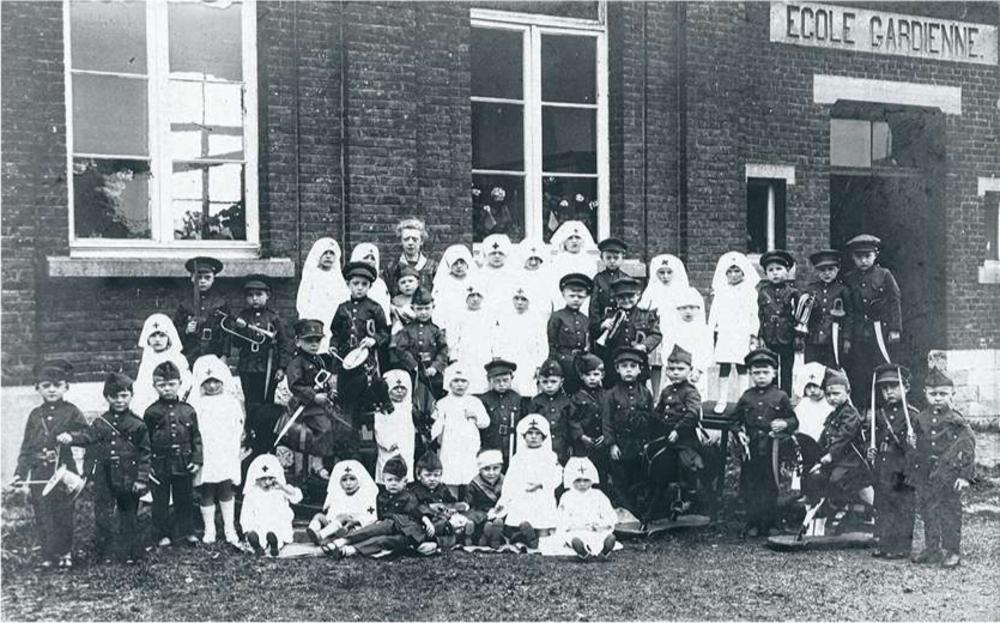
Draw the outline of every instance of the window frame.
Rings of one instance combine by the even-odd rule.
[[[748,249],[748,253],[757,255],[781,248],[787,243],[788,203],[788,187],[791,183],[788,178],[777,176],[770,177],[752,176],[746,177],[747,197],[749,201],[749,190],[751,186],[765,187],[767,192],[766,206],[764,213],[764,228],[766,249],[762,252]],[[750,211],[748,202],[746,208],[748,240],[749,240],[749,221]],[[778,227],[780,221],[782,228]]]
[[[244,215],[246,226],[246,240],[172,240],[173,216],[169,206],[171,176],[173,160],[170,150],[170,98],[168,0],[145,0],[147,66],[144,75],[147,82],[148,147],[151,176],[149,194],[150,239],[77,238],[75,231],[75,200],[73,166],[74,157],[116,158],[114,154],[75,154],[74,149],[73,95],[73,73],[136,78],[136,74],[72,69],[71,0],[63,0],[64,83],[66,115],[66,163],[68,195],[68,233],[70,256],[86,258],[171,257],[188,257],[194,252],[210,252],[224,258],[257,258],[260,252],[260,229],[258,173],[257,26],[256,0],[240,0],[241,14],[244,193]],[[119,156],[132,160],[136,156]]]
[[[543,241],[544,231],[542,176],[596,179],[598,208],[597,223],[597,238],[602,239],[610,236],[610,188],[607,32],[606,2],[598,3],[598,19],[594,20],[474,8],[470,9],[470,28],[478,28],[522,32],[522,99],[514,100],[470,95],[470,111],[472,102],[520,103],[523,107],[524,172],[472,168],[469,175],[509,174],[524,176],[524,240],[538,242]],[[543,169],[542,130],[542,106],[560,106],[560,103],[543,103],[541,89],[541,39],[543,35],[586,36],[595,38],[595,102],[591,104],[564,104],[570,108],[596,110],[596,174],[562,173],[545,173]],[[482,243],[476,242],[475,249]]]

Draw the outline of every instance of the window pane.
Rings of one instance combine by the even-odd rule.
[[[74,2],[70,5],[71,43],[72,68],[77,69],[143,74],[147,73],[145,27],[145,5],[141,2]]]
[[[182,160],[205,158],[243,160],[242,97],[243,92],[241,84],[176,81],[170,81],[171,103],[170,109],[172,158]]]
[[[244,164],[214,164],[175,162],[171,179],[172,211],[174,218],[174,238],[181,240],[246,240],[244,183]]]
[[[150,238],[149,201],[150,168],[148,161],[134,160],[112,160],[75,158],[73,162],[74,220],[76,238]]]
[[[520,176],[488,175],[473,175],[472,199],[473,209],[474,242],[480,242],[487,236],[494,233],[503,233],[508,235],[512,241],[520,241],[524,236],[524,178]]]
[[[73,150],[77,153],[82,153],[148,156],[148,130],[146,92],[147,80],[108,76],[77,74],[72,77],[73,101]]]
[[[523,94],[522,73],[522,43],[523,35],[521,31],[499,30],[472,28],[470,51],[471,57],[471,96],[522,99]]]
[[[596,103],[596,39],[592,37],[581,37],[550,35],[543,35],[541,47],[542,77],[542,100],[548,102]]]
[[[524,171],[523,116],[523,105],[472,102],[472,133],[473,169],[494,169],[518,171]]]
[[[543,157],[543,172],[596,173],[596,111],[591,109],[557,108],[545,106],[542,113]]]
[[[238,81],[242,80],[241,3],[228,3],[170,3],[169,8],[168,24],[169,36],[169,58],[171,77],[186,77]]]
[[[870,121],[845,119],[830,119],[830,160],[831,166],[859,167],[871,167],[871,130]]]
[[[562,177],[548,176],[542,179],[543,197],[543,237],[547,243],[561,224],[570,220],[578,220],[586,224],[595,240],[598,239],[597,228],[598,205],[597,192],[597,178]]]

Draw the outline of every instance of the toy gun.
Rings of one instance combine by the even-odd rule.
[[[279,442],[295,423],[305,409],[308,403],[304,401],[293,413],[276,437],[274,443],[273,447],[277,447]],[[330,372],[325,370],[318,371],[314,380],[313,390],[317,392],[321,392],[330,380],[332,376]]]

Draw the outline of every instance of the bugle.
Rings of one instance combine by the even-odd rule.
[[[609,328],[605,329],[595,342],[596,345],[603,348],[606,347],[608,341],[614,339],[624,321],[625,321],[626,315],[624,310],[617,310],[612,318],[612,324]]]
[[[220,309],[215,311],[220,317],[220,327],[226,332],[234,336],[247,341],[251,343],[253,352],[258,351],[260,347],[268,341],[266,340],[276,340],[276,332],[268,330],[250,323],[239,317],[232,317]],[[246,332],[250,332],[249,336]]]

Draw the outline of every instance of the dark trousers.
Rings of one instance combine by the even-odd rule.
[[[343,537],[347,543],[354,546],[358,553],[367,556],[373,555],[383,550],[388,550],[399,552],[409,549],[410,539],[396,530],[395,525],[391,520],[380,520],[354,531]]]
[[[778,510],[777,505],[778,493],[771,467],[770,445],[774,441],[769,439],[766,444],[759,444],[762,448],[766,448],[767,452],[756,452],[752,454],[749,461],[744,461],[741,470],[741,490],[746,508],[748,525],[763,531],[776,526]],[[751,440],[755,449],[759,446]]]
[[[832,343],[824,344],[814,344],[806,343],[804,349],[804,363],[818,362],[826,367],[835,369],[843,367],[845,358],[842,350],[840,353],[841,365],[838,365],[833,351]]]
[[[634,513],[637,512],[635,494],[636,486],[645,481],[645,467],[642,457],[638,454],[631,456],[622,456],[618,461],[610,460],[608,468],[611,478],[611,497],[614,505],[626,508]]]
[[[41,546],[41,554],[44,560],[55,560],[72,552],[73,541],[75,500],[64,492],[60,485],[47,496],[42,497],[41,493],[44,485],[32,485],[31,490],[36,526],[40,534]],[[38,474],[33,471],[31,477],[39,479]]]
[[[153,500],[152,509],[152,522],[155,539],[181,537],[193,534],[194,530],[193,520],[194,505],[192,479],[192,475],[159,475],[160,484],[151,483]],[[173,492],[174,520],[171,524],[169,504],[171,493]],[[172,528],[176,530],[176,535],[172,534]]]
[[[929,550],[937,550],[941,549],[955,553],[960,553],[961,533],[961,498],[959,492],[954,491],[951,487],[929,485],[918,489],[918,499],[920,514],[924,522],[925,536],[925,548]]]
[[[113,545],[115,529],[114,522],[116,510],[118,518],[118,534],[122,552],[130,559],[142,553],[142,548],[139,540],[137,516],[139,497],[129,492],[116,492],[112,490],[106,472],[109,467],[99,467],[95,476],[94,487],[95,545],[99,558],[108,555]]]
[[[245,372],[241,371],[239,374],[240,381],[244,395],[247,412],[259,405],[273,402],[275,389],[275,383],[271,380],[265,396],[265,387],[267,379],[265,372]]]
[[[779,388],[783,390],[789,397],[793,395],[792,383],[795,352],[794,344],[773,344],[769,343],[765,345],[779,356],[779,365],[778,378]]]
[[[903,473],[886,468],[879,471],[875,493],[875,508],[876,512],[875,535],[878,539],[880,549],[885,552],[909,555],[912,547],[915,507],[915,490],[904,482]]]
[[[875,367],[886,362],[876,342],[858,341],[852,343],[852,348],[847,369],[849,380],[851,384],[851,392],[852,402],[860,409],[866,408],[870,405],[872,376]],[[890,348],[890,357],[893,354]]]

